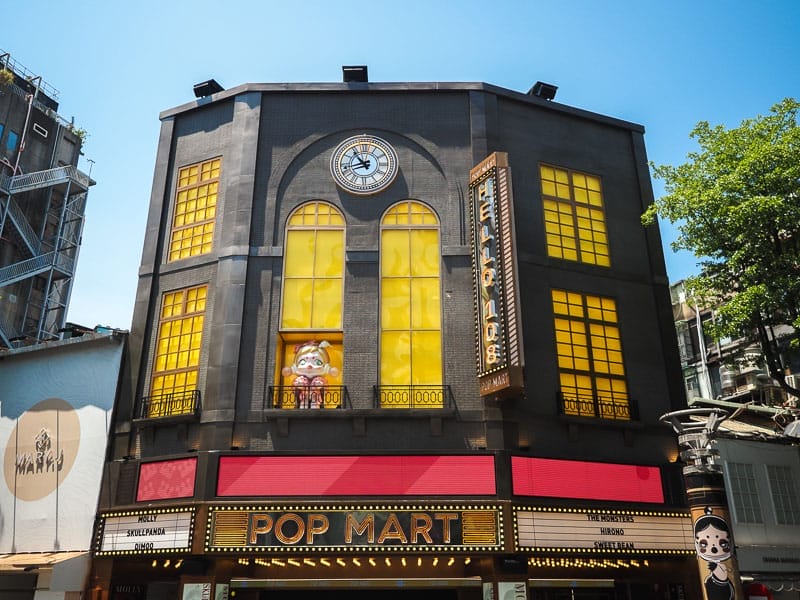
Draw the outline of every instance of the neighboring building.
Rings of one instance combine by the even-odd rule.
[[[0,350],[0,450],[3,462],[3,473],[0,485],[0,597],[4,600],[75,600],[83,597],[90,568],[92,533],[106,453],[108,426],[118,386],[127,333],[97,330],[74,337],[13,350]]]
[[[700,307],[687,292],[685,281],[681,280],[670,286],[673,308],[673,313],[680,351],[687,399],[691,401],[698,398],[713,399],[743,404],[750,402],[760,405],[777,407],[798,408],[798,398],[783,391],[776,381],[769,376],[762,351],[755,336],[736,339],[727,338],[717,339],[710,335],[708,327],[715,317],[715,309]],[[788,347],[781,347],[779,342],[780,357],[788,373],[787,382],[790,386],[800,389],[800,364],[796,351],[790,352]],[[777,329],[770,332],[779,339],[785,332]]]
[[[7,53],[0,50],[0,120],[0,348],[16,347],[60,339],[63,332],[81,238],[88,188],[95,183],[77,168],[83,133],[58,115],[58,92],[39,77],[34,75]]]
[[[763,584],[771,589],[775,600],[800,600],[800,476],[800,439],[772,438],[772,443],[761,440],[771,438],[765,435],[750,441],[719,439],[718,444],[723,460],[726,485],[732,516],[739,566],[744,578]]]
[[[365,68],[346,68],[343,84],[246,84],[226,91],[212,80],[195,86],[196,101],[164,112],[130,342],[130,375],[119,392],[100,508],[90,595],[99,599],[221,598],[236,591],[236,599],[318,597],[499,598],[669,599],[698,597],[699,587],[693,539],[673,433],[658,417],[685,407],[666,273],[657,227],[642,228],[639,217],[653,199],[641,126],[552,102],[556,88],[539,82],[527,95],[481,83],[368,83]]]
[[[719,463],[722,467],[738,563],[745,588],[766,588],[774,600],[800,600],[800,464],[800,419],[783,409],[757,405],[744,410],[736,404],[717,400],[698,399],[693,407],[705,406],[726,411],[731,417],[723,422],[716,435],[716,446],[719,451]]]

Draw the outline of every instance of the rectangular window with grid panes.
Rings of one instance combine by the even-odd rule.
[[[798,500],[798,490],[796,482],[792,475],[790,467],[777,465],[767,465],[767,470],[770,489],[776,516],[777,524],[800,525],[800,500]]]
[[[206,285],[165,293],[162,300],[150,396],[145,417],[150,418],[189,414],[195,411],[202,339],[208,289]]]
[[[627,390],[620,334],[617,322],[616,302],[610,298],[588,295],[560,290],[552,290],[556,351],[559,370],[561,410],[568,415],[627,420],[631,419],[630,403]]]
[[[547,165],[540,165],[540,173],[544,214],[547,254],[552,257],[606,267],[610,266],[609,252],[604,203],[600,178],[593,175]]]
[[[173,221],[168,254],[168,262],[174,261],[211,252],[216,214],[221,162],[221,157],[184,167],[179,170],[174,209]]]
[[[727,472],[731,490],[734,513],[738,523],[764,523],[758,495],[758,489],[756,483],[754,466],[752,464],[731,462],[727,464]]]

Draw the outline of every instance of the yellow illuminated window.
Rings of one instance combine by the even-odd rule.
[[[276,380],[279,392],[273,399],[273,406],[280,408],[339,408],[342,402],[343,337],[342,329],[344,274],[345,221],[341,212],[333,206],[323,202],[313,201],[300,206],[289,216],[286,231],[280,329]],[[326,365],[314,370],[313,376],[298,370],[299,360],[313,348],[318,358],[329,361]],[[319,388],[302,388],[304,377]]]
[[[432,210],[419,202],[409,201],[395,205],[386,212],[382,221],[381,238],[380,383],[382,407],[442,407],[444,399],[442,392],[442,361],[439,222]]]
[[[163,294],[150,398],[147,413],[148,418],[192,413],[194,409],[194,399],[197,388],[201,346],[207,295],[207,285]]]
[[[595,176],[541,164],[540,171],[543,201],[547,252],[549,256],[603,266],[610,266],[607,234],[600,179]]]
[[[281,329],[340,330],[342,326],[343,275],[344,269],[344,217],[335,207],[321,202],[311,202],[300,207],[290,216],[287,226],[284,265]]]
[[[631,418],[626,383],[620,336],[617,321],[616,303],[613,299],[558,290],[552,290],[552,297],[557,360],[559,369],[561,396],[565,414],[627,420]]]
[[[221,159],[216,158],[201,163],[181,168],[179,172],[172,229],[169,249],[168,262],[211,252],[218,194]]]

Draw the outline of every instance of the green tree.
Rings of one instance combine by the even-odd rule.
[[[787,391],[799,393],[787,385],[784,375],[784,351],[800,348],[800,127],[797,122],[800,105],[795,99],[788,98],[772,107],[769,115],[745,120],[737,128],[713,127],[706,121],[698,123],[690,135],[697,140],[700,150],[687,154],[688,161],[678,166],[652,166],[654,176],[664,181],[666,194],[649,207],[642,219],[645,225],[653,224],[658,216],[676,225],[679,235],[672,245],[674,250],[685,249],[699,257],[700,274],[688,278],[687,285],[708,307],[717,307],[717,320],[712,332],[718,336],[754,336],[760,345],[770,374]]]

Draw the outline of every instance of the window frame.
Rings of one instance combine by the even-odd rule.
[[[725,464],[731,500],[731,507],[737,523],[748,524],[764,524],[764,512],[758,492],[757,472],[753,464],[736,461],[729,461]]]
[[[442,291],[444,267],[443,263],[441,219],[437,213],[428,203],[412,198],[408,198],[391,204],[381,215],[379,229],[379,296],[377,320],[378,344],[377,379],[379,389],[385,390],[401,388],[408,390],[408,396],[403,391],[395,397],[409,400],[406,406],[403,400],[386,402],[390,395],[381,394],[377,404],[381,408],[407,408],[416,407],[420,398],[434,398],[433,401],[420,401],[419,406],[426,408],[442,408],[446,402],[443,395],[437,391],[431,395],[430,390],[440,390],[444,387],[445,375],[444,305]],[[434,231],[436,238],[436,286],[438,294],[437,327],[415,327],[413,315],[413,281],[415,277],[410,271],[408,275],[386,275],[384,271],[384,236],[387,231],[408,232],[409,246],[408,260],[410,265],[412,259],[411,244],[413,231]],[[425,332],[438,334],[439,362],[436,375],[437,383],[414,383],[414,359],[412,338],[415,332]],[[389,383],[384,381],[384,361],[385,355],[384,332],[408,332],[409,338],[408,372],[410,380],[404,383]],[[409,295],[404,297],[408,303],[408,329],[384,326],[384,308],[388,299],[385,295],[386,284],[388,279],[408,281]],[[407,207],[407,213],[394,213],[398,216],[406,214],[408,223],[387,223],[387,219],[392,218],[392,213],[403,206]],[[415,215],[419,215],[422,222],[412,223]],[[434,276],[415,276],[419,279],[434,279]],[[424,209],[418,213],[413,212],[415,205]],[[434,222],[427,222],[431,217]]]
[[[343,210],[331,202],[321,199],[312,199],[300,203],[289,212],[284,224],[283,251],[280,292],[280,307],[278,313],[278,327],[275,362],[274,384],[278,390],[291,387],[293,375],[284,375],[282,371],[284,367],[289,367],[293,364],[295,353],[291,350],[295,346],[311,340],[326,341],[330,344],[327,351],[331,359],[331,365],[336,367],[339,373],[335,376],[327,375],[328,385],[332,387],[341,387],[344,373],[344,300],[345,296],[347,221]],[[318,238],[315,234],[320,231],[336,231],[340,232],[341,250],[341,263],[338,275],[326,279],[337,279],[340,287],[339,304],[338,327],[313,327],[313,296],[307,327],[288,327],[284,322],[285,316],[287,285],[287,258],[289,258],[289,240],[291,231],[315,231],[314,244],[314,255],[316,255]],[[335,217],[340,223],[320,224],[320,207],[326,207],[328,220]],[[292,224],[293,218],[306,219],[311,213],[307,212],[313,206],[313,223]],[[311,279],[312,295],[317,277],[312,268]],[[294,406],[283,406],[285,398],[281,397],[277,403],[283,408],[294,408]],[[332,408],[342,407],[342,394],[338,394],[338,404]],[[322,281],[327,278],[319,277]]]
[[[600,175],[558,166],[550,163],[539,162],[539,177],[543,215],[543,223],[545,239],[545,252],[548,257],[606,268],[611,268],[611,256],[605,198],[603,190],[603,181]],[[550,194],[545,192],[545,180],[543,169],[551,169],[554,173],[553,185],[558,185],[556,172],[566,173],[568,187],[569,199],[561,197],[556,193]],[[556,223],[560,229],[566,226],[561,220],[562,215],[570,214],[571,219],[570,223],[572,234],[569,238],[574,242],[574,249],[563,245],[564,236],[559,230],[559,244],[550,244],[550,236],[555,234],[548,230],[548,223]],[[598,222],[602,223],[602,232],[594,227],[586,228],[580,227],[581,219],[587,219],[579,214],[580,209],[587,211],[597,210],[601,212],[602,219],[589,219],[590,223]],[[595,191],[599,197],[599,204],[578,200],[576,196],[576,188],[585,189],[587,198]],[[574,185],[576,177],[597,179],[599,190],[591,190],[588,186],[582,187]],[[555,203],[559,217],[557,221],[548,218],[547,202]],[[575,250],[575,259],[564,255],[564,250]],[[581,237],[581,231],[588,231],[593,239],[588,240]],[[593,246],[591,252],[582,248],[583,243],[589,243]],[[605,239],[601,243],[593,238],[601,234]],[[551,248],[560,248],[560,255],[552,252]],[[597,260],[600,256],[605,256],[605,264]],[[594,260],[586,260],[585,256],[594,256]],[[604,249],[604,253],[597,250]]]
[[[210,254],[213,250],[221,191],[222,171],[222,155],[178,167],[175,179],[175,187],[172,202],[170,227],[165,259],[165,263],[173,263],[191,258]],[[213,209],[213,216],[177,225],[177,220],[188,215],[196,215],[199,209],[188,210],[179,212],[180,205],[198,201],[198,195],[193,199],[189,196],[193,190],[198,190],[205,186],[214,186],[215,190],[213,194],[214,200],[210,207],[207,203],[203,210]],[[197,170],[196,182],[181,185],[183,171],[189,171],[195,167]],[[217,175],[202,180],[203,169],[205,165],[210,165],[211,172],[217,171]],[[200,243],[194,243],[195,231],[198,227],[204,229],[199,233]],[[176,240],[176,234],[188,233],[188,237],[182,237]],[[178,242],[189,239],[188,247]],[[186,200],[181,200],[180,195],[186,193]],[[207,243],[203,241],[207,235],[211,238]],[[207,199],[213,195],[208,193],[203,197]],[[209,249],[202,250],[207,244]],[[214,167],[215,162],[219,163]],[[194,250],[199,247],[199,251]]]
[[[178,401],[179,406],[186,408],[186,398],[200,389],[200,379],[203,372],[201,365],[203,359],[204,341],[210,297],[210,287],[208,283],[195,285],[163,292],[161,296],[152,357],[149,381],[150,398],[179,395],[184,401]],[[170,355],[176,353],[171,348],[163,353],[159,350],[164,346],[170,347],[170,340],[177,339],[179,344],[185,331],[181,331],[177,336],[171,334],[163,336],[166,324],[190,325],[187,341],[191,344],[186,348],[176,348],[178,353],[187,353],[188,365],[171,368],[159,368],[159,362],[163,359],[166,363]],[[181,375],[186,375],[194,373],[194,387],[188,387],[184,384],[180,386],[157,387],[157,379]],[[181,307],[180,314],[164,315],[169,306],[174,306],[179,303],[167,304],[169,298],[178,294],[182,295],[180,302]],[[186,410],[161,414],[161,410],[155,409],[150,405],[146,418],[187,414]],[[202,309],[189,312],[186,304],[202,302]],[[194,329],[194,323],[199,318],[203,319],[198,333]],[[191,299],[191,292],[202,292],[202,298],[195,296]],[[196,354],[196,360],[191,359],[191,354]],[[195,336],[196,343],[192,343]]]
[[[344,321],[344,290],[346,266],[346,260],[345,256],[347,225],[343,211],[335,205],[324,200],[319,199],[302,202],[290,212],[285,221],[283,245],[283,256],[281,276],[281,303],[278,317],[279,331],[288,333],[301,332],[333,332],[342,333]],[[339,302],[340,306],[339,327],[325,327],[315,328],[311,322],[308,327],[287,327],[284,323],[286,303],[285,298],[287,274],[287,260],[290,231],[311,231],[315,232],[315,254],[318,238],[316,234],[320,230],[341,232],[342,259],[341,270],[337,278],[341,281]],[[302,211],[312,205],[316,207],[314,214],[315,223],[307,225],[291,225],[292,217],[303,215]],[[331,225],[319,225],[319,206],[326,206],[330,211],[330,215],[336,214],[341,220],[341,224]],[[334,279],[334,277],[318,277],[312,272],[311,276],[312,286],[317,279]],[[313,305],[311,311],[313,316]]]
[[[568,416],[598,418],[609,420],[632,421],[635,417],[634,407],[628,387],[627,376],[617,300],[611,297],[559,288],[551,288],[550,295],[554,346],[559,394],[559,410]],[[574,398],[568,398],[564,391],[564,378],[573,378],[575,387]],[[591,390],[591,402],[581,398],[581,389]],[[610,348],[609,340],[616,340],[619,348]],[[571,410],[566,409],[568,400],[574,402],[575,408]],[[557,304],[566,306],[566,312],[557,311]],[[613,312],[614,320],[604,318],[605,313]],[[609,336],[604,333],[610,329],[615,330],[616,336]],[[599,328],[603,329],[603,336],[592,335]],[[561,359],[572,361],[572,366],[564,366]],[[602,339],[604,345],[596,345],[594,338]],[[597,369],[598,364],[608,365],[606,370]],[[606,354],[605,360],[598,361],[596,356]],[[574,315],[575,307],[580,307],[580,315]],[[568,324],[568,329],[559,326],[560,321]],[[575,296],[580,300],[580,305],[571,301]],[[556,298],[557,293],[565,296],[563,301]],[[584,348],[586,352],[576,352],[575,348]],[[612,352],[614,357],[618,356],[618,360],[610,360]],[[608,387],[601,387],[601,384],[608,381]],[[593,305],[589,303],[589,299],[598,301]],[[563,352],[564,348],[569,348],[569,355]],[[591,404],[591,411],[584,409]],[[612,304],[612,308],[608,309],[608,303]],[[621,372],[614,372],[614,367]],[[620,393],[619,384],[623,388]],[[616,381],[617,389],[613,388]]]
[[[774,465],[766,464],[766,469],[771,501],[777,523],[783,525],[800,525],[800,500],[798,500],[798,487],[793,476],[792,468],[788,465]],[[783,477],[774,477],[779,472]]]
[[[5,128],[6,137],[5,142],[3,145],[6,156],[10,159],[14,153],[18,152],[20,141],[20,134],[17,132],[9,128]],[[14,142],[13,146],[9,145],[12,136],[13,136]]]

